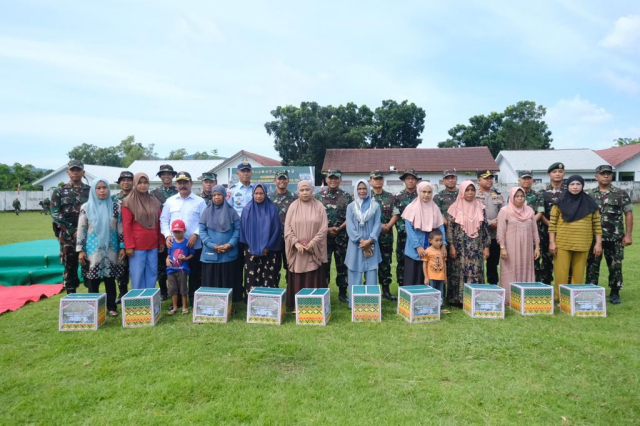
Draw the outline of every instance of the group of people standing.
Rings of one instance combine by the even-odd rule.
[[[406,170],[400,177],[406,187],[396,196],[383,189],[384,173],[373,170],[369,180],[357,181],[352,195],[340,189],[342,174],[338,169],[325,172],[327,186],[314,195],[311,182],[299,181],[296,194],[288,190],[289,178],[285,170],[274,174],[276,190],[268,195],[266,185],[251,183],[252,165],[246,162],[237,165],[239,182],[228,188],[218,185],[215,173],[203,173],[201,195],[192,194],[192,177],[187,171],[175,172],[170,165],[162,165],[158,173],[163,185],[150,191],[148,174],[123,171],[117,182],[122,191],[112,196],[107,179],[97,178],[90,187],[82,183],[84,165],[75,159],[67,164],[70,182],[53,192],[51,213],[61,249],[65,289],[72,294],[79,285],[77,270],[80,262],[85,283],[93,293],[105,282],[109,315],[117,316],[117,304],[128,288],[154,288],[158,281],[163,301],[172,296],[171,315],[179,311],[179,301],[185,314],[200,285],[232,288],[234,302],[242,301],[253,287],[278,287],[283,266],[286,272],[288,309],[293,309],[295,294],[302,288],[328,287],[331,263],[335,260],[339,300],[347,303],[350,286],[362,284],[381,284],[383,297],[396,301],[390,290],[395,225],[397,234],[396,255],[396,276],[399,286],[425,283],[439,289],[452,306],[462,303],[464,283],[499,283],[508,291],[510,283],[539,281],[550,284],[555,271],[556,283],[582,282],[586,268],[588,282],[597,283],[603,249],[610,271],[611,303],[618,303],[622,282],[621,263],[624,246],[631,244],[632,208],[628,194],[612,186],[611,166],[599,166],[595,173],[600,186],[589,195],[584,192],[584,181],[579,175],[564,180],[564,164],[556,163],[549,168],[550,186],[538,193],[532,192],[533,176],[530,171],[520,171],[519,186],[510,190],[507,204],[493,185],[492,171],[478,171],[476,182],[465,180],[458,188],[456,171],[443,172],[444,189],[435,195],[432,184],[422,180],[414,169]]]

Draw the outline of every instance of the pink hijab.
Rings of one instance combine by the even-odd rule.
[[[465,191],[470,185],[477,189],[475,184],[471,180],[467,180],[461,183],[457,199],[449,208],[448,212],[455,222],[460,225],[465,233],[471,238],[476,238],[481,225],[484,218],[483,214],[484,206],[481,202],[475,199],[471,201],[466,201],[464,198]]]
[[[508,205],[502,210],[506,210],[507,213],[518,221],[523,222],[531,219],[531,218],[535,213],[531,207],[525,204],[519,208],[515,206],[514,202],[515,196],[518,191],[522,191],[525,195],[525,191],[520,187],[515,187],[510,190],[509,194]]]
[[[406,207],[402,215],[402,218],[411,222],[413,228],[425,232],[429,232],[433,229],[438,227],[444,224],[444,219],[438,206],[434,203],[432,199],[426,202],[421,201],[421,191],[426,187],[433,189],[432,185],[429,182],[423,181],[418,184],[417,189],[418,196]]]

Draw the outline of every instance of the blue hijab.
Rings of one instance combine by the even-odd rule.
[[[92,182],[88,201],[85,206],[85,210],[88,221],[96,234],[98,239],[98,248],[108,249],[111,241],[111,236],[110,221],[113,214],[113,201],[111,197],[108,180],[101,178],[97,178]],[[108,189],[108,195],[106,199],[100,200],[96,193],[96,187],[101,182],[105,183]]]
[[[270,251],[283,251],[283,238],[280,231],[280,222],[278,209],[268,197],[266,187],[262,184],[257,184],[254,189],[262,188],[266,196],[261,204],[252,199],[244,208],[242,212],[241,219],[240,235],[239,240],[248,246],[252,255],[262,256],[263,250],[266,249]]]

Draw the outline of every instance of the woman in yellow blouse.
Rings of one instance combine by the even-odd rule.
[[[567,284],[569,279],[569,271],[571,271],[571,284],[579,284],[584,283],[584,277],[589,251],[595,236],[594,255],[598,258],[602,252],[602,233],[599,208],[595,201],[583,191],[584,187],[584,179],[578,175],[573,175],[567,180],[568,191],[564,193],[552,208],[550,216],[549,233],[549,250],[554,256],[554,276],[555,300],[559,297],[558,288],[559,284]]]

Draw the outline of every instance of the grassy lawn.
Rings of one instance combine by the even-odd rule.
[[[191,316],[163,316],[155,328],[123,329],[120,318],[108,320],[98,332],[58,333],[59,295],[0,317],[0,424],[132,424],[502,424],[616,425],[640,423],[640,334],[638,330],[640,292],[636,283],[640,280],[640,241],[635,244],[627,249],[624,267],[626,282],[621,305],[608,305],[607,319],[580,319],[557,313],[552,317],[522,317],[508,311],[505,320],[471,319],[457,309],[437,323],[411,325],[396,316],[396,305],[385,300],[382,324],[351,324],[348,307],[338,301],[335,284],[331,284],[333,315],[327,327],[297,326],[291,314],[281,327],[246,324],[245,306],[240,306],[238,315],[225,325],[191,323]],[[49,218],[32,212],[17,216],[0,213],[0,244],[52,237]],[[601,276],[601,285],[606,283],[606,265]]]

